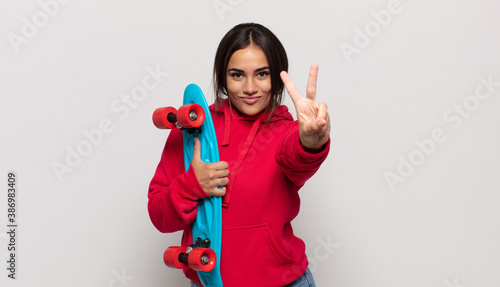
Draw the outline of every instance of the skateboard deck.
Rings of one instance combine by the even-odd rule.
[[[223,285],[220,273],[220,262],[222,223],[222,201],[221,197],[212,196],[199,201],[198,207],[197,216],[192,226],[193,242],[192,249],[183,247],[176,248],[170,248],[165,251],[164,259],[166,264],[171,267],[181,268],[188,265],[197,272],[204,287],[218,287]],[[194,138],[199,137],[201,145],[201,159],[207,163],[219,161],[219,157],[218,146],[213,121],[211,117],[208,105],[201,89],[196,84],[189,84],[184,91],[183,105],[178,112],[172,108],[161,108],[156,110],[153,116],[153,120],[156,126],[160,128],[172,128],[174,124],[171,115],[168,120],[171,123],[167,123],[167,113],[177,113],[177,117],[175,127],[183,129],[183,142],[185,170],[188,170],[192,160],[194,147]],[[204,110],[204,119],[198,118],[194,120],[187,118],[193,111],[185,111],[184,107],[190,107],[198,105],[198,115],[202,114],[200,107]],[[205,255],[212,257],[213,252],[216,259],[214,264],[214,262],[200,264],[198,259]],[[177,263],[177,258],[183,257],[185,262],[187,258],[189,264],[167,264],[167,261],[173,260]],[[201,126],[197,127],[186,128],[184,127],[194,123],[195,126],[202,122]],[[168,109],[166,110],[158,111],[161,109]],[[214,265],[210,267],[207,265]]]

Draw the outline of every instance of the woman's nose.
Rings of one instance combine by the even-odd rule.
[[[257,91],[256,85],[255,84],[252,78],[250,78],[246,81],[243,92],[246,94],[251,95],[256,93]]]

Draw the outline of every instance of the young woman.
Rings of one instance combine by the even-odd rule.
[[[151,220],[157,229],[162,232],[184,231],[181,245],[186,246],[192,243],[191,225],[196,217],[198,201],[209,196],[223,196],[223,226],[221,258],[221,275],[225,286],[315,286],[308,264],[304,242],[294,235],[291,222],[297,216],[300,206],[299,190],[318,169],[328,155],[330,142],[330,121],[326,104],[315,102],[318,65],[311,66],[305,99],[301,97],[288,75],[288,62],[285,50],[276,36],[264,26],[252,22],[235,26],[222,39],[216,53],[214,67],[214,85],[216,102],[210,107],[218,140],[221,161],[216,163],[205,163],[199,157],[200,143],[196,140],[193,161],[188,171],[183,170],[182,133],[177,128],[170,132],[158,167],[150,185],[148,208]],[[286,87],[297,112],[296,122],[281,101]],[[201,284],[195,271],[187,268],[183,271],[194,287]]]

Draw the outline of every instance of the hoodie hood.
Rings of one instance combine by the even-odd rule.
[[[269,112],[263,111],[260,113],[251,116],[243,114],[234,107],[230,105],[229,100],[225,99],[219,111],[216,111],[215,104],[211,105],[209,109],[216,114],[224,117],[224,124],[223,139],[219,146],[226,147],[230,146],[231,136],[231,122],[240,121],[246,122],[253,125],[252,126],[234,165],[230,169],[229,182],[226,190],[226,194],[223,198],[222,203],[224,207],[228,207],[230,200],[234,183],[238,174],[239,169],[243,161],[248,153],[257,134],[261,126],[276,122],[282,120],[293,121],[293,117],[289,112],[287,106],[283,105],[277,107],[271,116],[269,116]]]

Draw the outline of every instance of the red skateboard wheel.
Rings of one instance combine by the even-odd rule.
[[[209,248],[195,248],[190,251],[188,258],[189,266],[193,270],[197,271],[210,272],[215,266],[217,261],[215,252]]]
[[[196,104],[185,105],[180,107],[177,113],[177,120],[180,125],[185,128],[195,128],[200,127],[203,123],[205,119],[205,113],[203,109],[200,105]]]
[[[166,249],[163,256],[164,262],[168,267],[181,269],[187,266],[187,264],[179,261],[179,255],[182,253],[186,253],[186,247],[178,246],[171,246]]]
[[[175,108],[171,107],[163,107],[155,110],[153,114],[153,122],[156,127],[160,129],[172,129],[176,127],[175,122],[172,122],[168,120],[168,115],[171,114],[177,115],[177,111]]]

